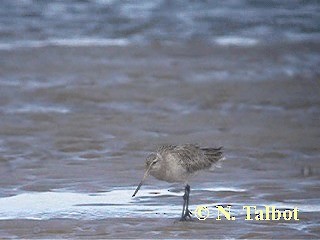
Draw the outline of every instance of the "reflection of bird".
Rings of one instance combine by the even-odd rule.
[[[132,197],[134,197],[140,188],[147,176],[151,175],[160,180],[163,180],[169,182],[186,182],[185,193],[183,197],[184,201],[181,219],[182,220],[192,219],[188,208],[189,204],[189,199],[190,187],[187,183],[188,177],[197,171],[207,169],[214,165],[214,166],[223,158],[222,147],[218,148],[204,148],[191,144],[184,145],[165,145],[158,148],[155,153],[151,153],[146,160],[146,170],[142,180],[136,189]]]

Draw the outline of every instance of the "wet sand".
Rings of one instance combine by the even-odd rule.
[[[104,209],[106,215],[87,212],[74,216],[71,208],[40,217],[30,210],[22,219],[9,209],[8,216],[0,213],[0,237],[35,238],[250,238],[319,238],[320,157],[319,142],[320,92],[316,53],[320,45],[313,43],[276,45],[245,48],[212,46],[199,42],[191,42],[184,45],[165,45],[155,42],[149,45],[131,45],[123,47],[50,47],[1,51],[0,124],[1,145],[0,152],[0,198],[6,202],[9,197],[24,194],[50,193],[111,194],[104,205],[102,199],[100,209]],[[194,207],[200,204],[233,204],[239,207],[244,204],[273,204],[282,208],[292,208],[295,204],[301,209],[299,222],[214,221],[211,217],[205,221],[186,223],[175,222],[182,207],[182,185],[172,185],[150,178],[137,198],[133,199],[114,190],[121,187],[127,194],[134,189],[143,175],[144,161],[147,153],[161,143],[198,143],[204,146],[224,146],[226,155],[222,168],[198,174],[191,182],[191,203]],[[107,201],[112,197],[126,201],[118,204],[119,210],[128,212],[122,217],[109,215],[107,211],[113,205]],[[168,190],[177,191],[177,195],[152,194]],[[243,189],[241,191],[215,190],[219,188]],[[147,205],[155,208],[145,212]],[[21,201],[21,208],[29,208]],[[308,61],[313,56],[315,61]]]
[[[298,224],[278,223],[260,223],[252,224],[244,221],[240,222],[207,220],[203,221],[185,222],[180,222],[173,219],[139,219],[123,218],[113,219],[96,220],[88,221],[75,220],[55,219],[42,221],[30,220],[9,220],[0,222],[1,229],[6,229],[5,231],[1,230],[2,237],[35,238],[75,238],[79,239],[106,238],[195,238],[216,239],[235,238],[243,239],[260,238],[295,239],[307,239],[317,238],[320,232],[319,225],[315,225],[307,232],[299,228]],[[306,221],[316,217],[311,214],[302,220]]]

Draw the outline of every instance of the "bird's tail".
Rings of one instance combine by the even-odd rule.
[[[220,166],[219,164],[223,159],[224,161],[223,151],[223,147],[218,147],[220,148],[201,148],[202,151],[204,151],[204,153],[207,158],[215,167],[219,167]]]

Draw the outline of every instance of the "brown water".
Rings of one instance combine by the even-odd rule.
[[[91,47],[49,46],[1,51],[0,90],[0,236],[12,238],[175,238],[320,238],[320,233],[320,184],[319,140],[320,134],[320,102],[319,73],[317,69],[319,44],[313,43],[298,43],[244,47],[233,46],[219,47],[198,41],[191,41],[184,44],[165,45],[159,42],[143,45]],[[191,182],[191,211],[198,205],[209,205],[213,215],[204,221],[178,222],[182,205],[183,185],[172,185],[150,178],[135,198],[130,198],[143,173],[144,161],[147,154],[162,143],[197,143],[204,146],[224,146],[226,159],[218,170],[199,173]],[[291,209],[298,207],[300,221],[244,221],[243,205],[273,205],[281,209]],[[236,221],[215,221],[214,205],[233,205]]]

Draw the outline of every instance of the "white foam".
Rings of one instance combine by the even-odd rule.
[[[95,219],[127,217],[171,217],[176,218],[180,216],[182,206],[178,204],[159,204],[158,196],[165,196],[169,195],[174,196],[181,197],[183,193],[170,192],[166,190],[142,189],[135,198],[131,198],[135,189],[131,189],[118,188],[108,192],[91,194],[85,193],[63,192],[28,192],[13,196],[0,198],[0,220],[9,219],[45,219],[58,218],[81,219]],[[320,212],[320,206],[314,201],[309,201],[306,203],[302,202],[293,204],[292,203],[270,202],[263,204],[275,206],[284,209],[292,209],[296,207],[303,212]],[[242,207],[244,205],[248,205],[248,203],[234,203],[228,202],[232,207],[236,216],[245,214]],[[197,205],[190,205],[190,210],[194,211],[198,205],[204,205],[209,207],[212,212],[216,210],[215,205],[226,205],[222,203],[197,203]],[[244,189],[232,188],[214,188],[208,190],[221,191],[244,191]],[[250,205],[255,205],[259,207],[263,207],[261,203],[257,204],[250,203]]]
[[[256,45],[260,42],[257,39],[241,37],[233,36],[222,36],[224,37],[219,37],[214,40],[218,45],[227,46],[233,46],[231,45],[238,46],[251,46]]]
[[[52,45],[63,46],[77,47],[86,46],[125,46],[129,44],[129,41],[125,39],[95,39],[87,38],[83,38],[81,39],[54,39],[50,41]]]
[[[45,106],[33,105],[28,105],[24,106],[15,108],[10,108],[12,109],[7,110],[7,113],[63,113],[61,114],[69,113],[70,111],[70,110],[64,107]]]
[[[74,39],[60,39],[36,40],[28,40],[20,41],[9,43],[0,43],[0,50],[12,50],[18,48],[39,48],[51,46],[72,47],[85,47],[94,46],[98,47],[109,46],[125,46],[129,44],[129,41],[126,39],[110,39],[88,38],[76,38]]]
[[[181,206],[152,206],[137,203],[142,201],[138,198],[132,198],[133,189],[127,190],[120,189],[104,193],[94,194],[63,192],[30,192],[10,197],[0,198],[0,219],[39,219],[62,218],[91,219],[98,219],[110,217],[126,217],[143,214],[146,217],[155,217],[160,216],[155,213],[167,213],[173,216],[178,216],[180,211]],[[149,192],[141,191],[140,194],[157,196],[149,190]],[[174,195],[175,194],[163,191],[166,194]]]

